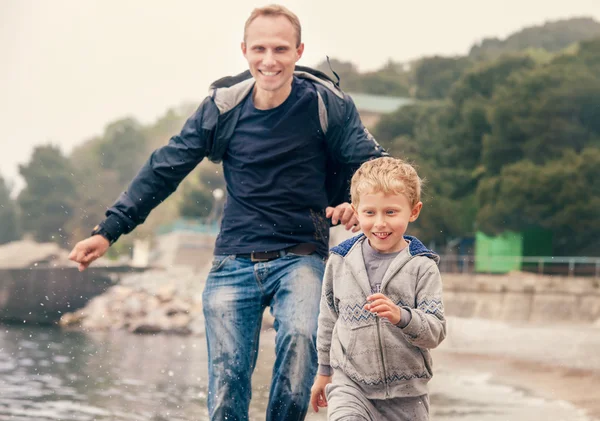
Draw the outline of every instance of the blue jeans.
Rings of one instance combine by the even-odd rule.
[[[203,293],[203,309],[205,318],[208,349],[209,377],[208,405],[210,420],[247,421],[251,395],[251,376],[257,360],[263,310],[269,305],[275,320],[274,327],[276,331],[275,349],[276,353],[266,419],[268,421],[285,421],[303,420],[307,412],[311,388],[317,368],[316,335],[323,273],[325,264],[323,258],[315,254],[303,256],[288,253],[273,261],[256,263],[249,259],[232,256],[215,256]]]

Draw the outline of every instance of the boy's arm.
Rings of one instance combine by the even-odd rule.
[[[338,317],[337,309],[335,305],[334,288],[333,284],[334,276],[332,264],[332,259],[336,258],[331,255],[325,269],[320,306],[320,312],[318,320],[317,346],[319,369],[319,374],[327,376],[331,375],[330,358],[330,349],[333,329]]]
[[[416,346],[423,348],[431,349],[436,347],[442,342],[446,335],[446,321],[444,316],[444,312],[442,296],[442,284],[440,272],[435,262],[431,261],[431,263],[417,281],[416,301],[417,305],[416,309],[406,307],[402,307],[411,312],[411,317],[410,321],[402,330],[409,342]]]

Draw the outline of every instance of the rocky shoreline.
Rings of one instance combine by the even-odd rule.
[[[132,333],[145,334],[160,333],[187,335],[192,334],[199,335],[204,334],[204,326],[201,295],[207,271],[195,272],[185,268],[171,268],[166,270],[154,269],[143,272],[124,275],[119,284],[111,287],[103,294],[91,299],[86,306],[72,313],[64,313],[58,324],[64,328],[75,329],[79,328],[86,331],[97,330],[126,330]]]
[[[204,335],[204,323],[202,311],[202,291],[211,266],[209,261],[200,271],[183,266],[160,269],[156,268],[122,275],[117,285],[110,287],[105,293],[90,300],[86,306],[75,312],[63,314],[58,325],[67,328],[81,328],[85,330],[126,330],[133,333],[165,333],[188,335]],[[600,327],[600,291],[598,281],[592,278],[567,278],[540,276],[533,274],[516,273],[503,276],[451,274],[443,274],[446,315],[472,319],[482,318],[496,321],[546,323],[550,322],[554,324],[587,323]],[[274,321],[266,310],[262,328],[269,328]]]

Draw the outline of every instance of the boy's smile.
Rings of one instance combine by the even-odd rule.
[[[405,248],[407,244],[403,237],[407,229],[409,222],[413,222],[417,219],[423,203],[419,202],[414,206],[411,206],[409,199],[403,194],[392,193],[388,194],[381,192],[373,193],[369,193],[361,194],[356,212],[360,225],[361,229],[369,241],[369,244],[376,250],[383,253],[390,253],[397,252]]]
[[[392,234],[391,232],[379,233],[381,232],[375,232],[372,234],[382,240],[386,238]]]

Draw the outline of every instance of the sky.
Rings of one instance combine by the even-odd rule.
[[[18,164],[27,164],[36,145],[57,144],[66,155],[76,146],[103,133],[106,125],[120,118],[133,117],[143,124],[150,124],[170,108],[186,103],[198,103],[205,97],[210,81],[245,70],[247,66],[240,49],[245,20],[253,9],[270,3],[251,0],[173,0],[169,1],[115,0],[92,1],[70,0],[0,0],[0,174],[14,186],[13,196],[24,184],[18,172]],[[394,0],[345,1],[329,0],[280,0],[301,19],[305,53],[299,64],[314,66],[328,56],[355,63],[361,71],[377,69],[390,59],[402,62],[429,55],[466,55],[472,45],[487,37],[504,38],[526,26],[539,25],[547,21],[588,15],[600,21],[600,3],[596,0],[505,0],[492,2],[477,0],[424,0],[416,1]]]

